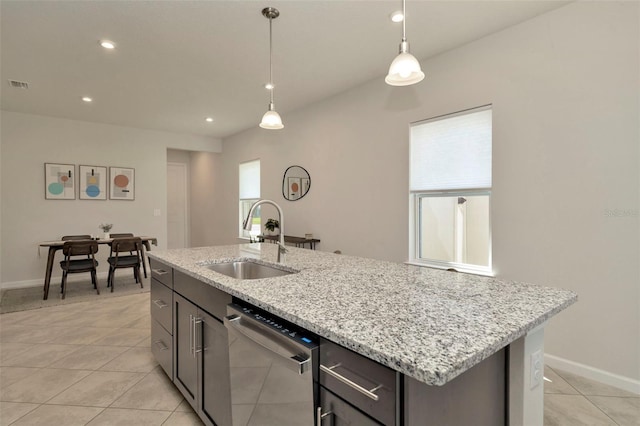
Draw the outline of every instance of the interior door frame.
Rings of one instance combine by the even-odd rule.
[[[175,162],[167,161],[167,167],[176,167],[182,169],[184,178],[184,189],[183,193],[184,201],[184,224],[185,248],[189,248],[191,246],[190,237],[190,224],[189,209],[190,205],[189,192],[188,165],[184,163],[179,162]],[[167,229],[168,227],[168,210],[167,208]]]

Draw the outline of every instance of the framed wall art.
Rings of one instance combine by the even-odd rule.
[[[288,195],[288,199],[293,201],[299,199],[301,196],[301,178],[299,177],[289,177],[288,180],[288,188],[289,192]]]
[[[135,170],[132,168],[110,167],[109,171],[110,181],[109,185],[110,189],[110,199],[115,200],[135,200]]]
[[[69,164],[45,163],[45,199],[53,199],[72,200],[76,198],[75,193],[75,165]]]
[[[107,200],[107,168],[100,166],[93,166],[79,165],[79,198],[82,200]]]

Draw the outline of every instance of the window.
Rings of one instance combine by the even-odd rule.
[[[254,213],[251,231],[244,230],[243,223],[252,205],[260,199],[260,160],[255,160],[250,162],[240,163],[239,169],[239,237],[252,239],[261,232],[260,206]]]
[[[411,127],[410,136],[410,199],[411,205],[410,262],[419,264],[484,274],[491,274],[490,200],[492,180],[491,169],[492,147],[492,108],[488,106],[414,123]]]

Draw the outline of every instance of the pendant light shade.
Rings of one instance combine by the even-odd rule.
[[[273,103],[270,103],[268,111],[264,114],[261,123],[258,125],[262,128],[267,129],[282,129],[284,126],[282,120],[280,116],[273,108]]]
[[[275,111],[274,102],[274,86],[273,82],[272,49],[273,44],[272,41],[272,20],[277,18],[279,16],[279,12],[276,8],[268,7],[262,10],[262,13],[269,21],[270,51],[269,58],[270,56],[270,79],[268,85],[270,92],[270,101],[268,111],[264,114],[261,122],[259,126],[265,129],[280,129],[284,128],[280,115]]]
[[[409,44],[406,39],[406,29],[405,25],[406,21],[405,0],[403,0],[403,14],[404,18],[403,23],[403,36],[400,45],[399,54],[392,62],[389,69],[389,72],[385,79],[386,83],[393,86],[405,86],[414,84],[423,80],[425,75],[422,71],[419,63],[415,57],[409,53]]]

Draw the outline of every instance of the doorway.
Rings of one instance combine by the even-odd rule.
[[[178,248],[186,248],[190,246],[189,235],[189,201],[188,168],[186,163],[168,162],[167,165],[167,248],[171,249]]]

